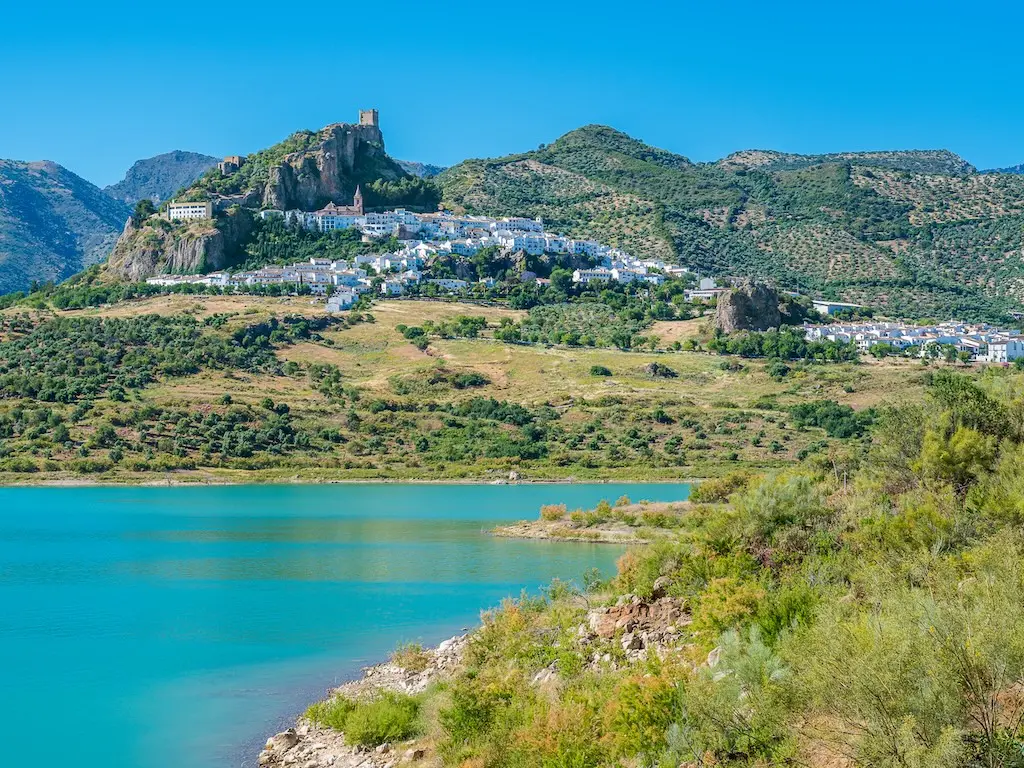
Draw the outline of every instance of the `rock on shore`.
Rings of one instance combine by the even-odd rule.
[[[258,759],[259,766],[267,768],[285,766],[297,768],[384,768],[417,763],[425,757],[425,751],[413,742],[398,744],[385,744],[373,749],[349,746],[345,742],[343,733],[316,725],[301,717],[295,726],[275,735],[268,740]],[[451,675],[461,663],[469,635],[452,637],[427,652],[426,667],[420,671],[408,670],[391,661],[365,669],[362,678],[330,691],[331,696],[339,694],[355,699],[371,696],[383,689],[410,694],[421,693],[434,680]]]

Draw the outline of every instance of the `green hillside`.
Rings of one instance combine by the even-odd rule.
[[[638,254],[675,259],[704,273],[769,277],[782,285],[829,297],[867,303],[896,316],[954,315],[1005,320],[1008,311],[1022,309],[1024,268],[1021,261],[1024,178],[1009,174],[984,174],[948,151],[864,152],[806,156],[764,151],[744,151],[712,164],[691,163],[687,158],[649,146],[607,126],[585,126],[535,151],[489,160],[468,160],[440,174],[446,205],[475,213],[541,215],[551,229],[603,239]]]

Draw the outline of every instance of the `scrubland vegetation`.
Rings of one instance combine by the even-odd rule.
[[[361,712],[350,740],[377,744],[397,729],[430,747],[439,764],[457,766],[882,766],[924,768],[1022,765],[1024,700],[1024,540],[1020,527],[1024,519],[1024,376],[1003,370],[977,380],[942,370],[930,376],[925,402],[881,411],[867,441],[837,444],[784,471],[736,473],[698,485],[686,515],[674,516],[657,543],[625,552],[609,582],[588,576],[579,587],[557,582],[543,595],[515,600],[488,614],[471,640],[462,671],[416,698],[319,705],[310,714],[330,726],[338,709]],[[667,645],[638,652],[630,625],[595,635],[591,612],[602,606],[666,604],[682,610]],[[595,515],[622,516],[628,498],[593,510]],[[543,509],[545,520],[564,517],[565,508]],[[363,723],[372,721],[374,737],[368,739]]]
[[[301,297],[195,296],[178,294],[138,298],[98,309],[51,311],[10,307],[0,315],[0,471],[10,483],[70,477],[131,481],[159,471],[187,479],[477,478],[502,477],[514,470],[531,479],[614,477],[640,479],[712,476],[738,468],[784,466],[839,440],[862,439],[858,430],[836,432],[830,421],[796,417],[789,408],[804,401],[824,401],[865,412],[895,386],[911,398],[920,397],[922,377],[918,367],[903,361],[819,364],[810,359],[779,363],[696,352],[672,352],[673,344],[645,350],[506,342],[495,337],[525,316],[511,309],[397,300],[340,316],[325,316]]]

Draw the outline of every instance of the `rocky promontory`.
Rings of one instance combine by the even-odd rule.
[[[682,516],[690,511],[692,504],[685,502],[646,502],[611,505],[604,503],[593,510],[568,511],[564,505],[549,505],[542,508],[540,519],[521,521],[494,528],[489,533],[499,537],[554,541],[632,545],[648,544],[669,534],[676,526]]]
[[[684,599],[667,595],[671,580],[663,577],[656,581],[651,594],[646,597],[626,593],[602,606],[589,607],[572,633],[571,645],[585,653],[587,669],[600,674],[655,658],[663,659],[688,647],[688,631],[692,618]],[[383,744],[371,748],[348,745],[343,732],[315,724],[303,715],[294,726],[269,738],[258,759],[260,768],[394,768],[411,765],[434,766],[441,764],[433,741],[428,737]],[[362,678],[330,691],[329,696],[342,696],[355,701],[370,699],[385,692],[414,695],[424,693],[432,684],[453,679],[462,672],[467,650],[478,634],[455,636],[426,653],[426,660],[413,669],[405,668],[394,660],[366,669]],[[540,691],[558,685],[562,675],[556,660],[532,676],[529,684]]]
[[[327,204],[351,205],[355,191],[361,184],[371,206],[372,184],[415,180],[398,163],[387,155],[381,130],[375,122],[368,124],[333,123],[317,131],[299,131],[277,144],[247,157],[239,157],[212,169],[176,195],[177,201],[211,201],[214,218],[185,222],[169,220],[162,215],[154,215],[142,222],[129,220],[108,260],[108,274],[114,278],[136,281],[166,273],[193,273],[229,268],[245,257],[241,252],[253,233],[256,209],[315,211]]]
[[[234,207],[215,219],[197,220],[184,225],[174,224],[160,217],[153,217],[138,225],[130,217],[108,260],[107,271],[110,276],[129,281],[140,281],[159,274],[185,274],[219,270],[230,266],[242,244],[251,234],[254,224],[252,214],[244,208]]]

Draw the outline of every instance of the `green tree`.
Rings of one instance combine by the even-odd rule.
[[[137,202],[132,215],[133,226],[138,227],[150,217],[158,211],[150,198],[143,198]]]
[[[925,433],[921,453],[915,468],[927,479],[950,484],[959,498],[964,498],[971,486],[981,474],[991,468],[996,456],[996,444],[994,438],[967,427],[958,427],[950,433],[945,427],[949,421],[947,416],[944,424]]]
[[[555,268],[551,273],[550,280],[553,288],[563,293],[569,293],[573,287],[572,274],[570,271],[562,268]]]

